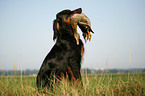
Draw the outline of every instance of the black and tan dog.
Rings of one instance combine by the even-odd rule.
[[[76,81],[81,84],[82,84],[81,79],[81,75],[80,71],[81,67],[81,59],[83,55],[84,50],[84,46],[83,43],[79,37],[77,32],[74,31],[76,31],[75,26],[77,27],[74,23],[79,24],[80,27],[84,34],[84,38],[91,33],[89,33],[87,32],[91,31],[90,24],[89,26],[88,22],[82,22],[84,21],[88,21],[87,19],[89,18],[85,17],[84,20],[81,20],[82,13],[82,9],[80,8],[73,11],[68,10],[64,10],[60,12],[56,15],[56,20],[55,18],[53,26],[54,34],[54,38],[53,36],[54,41],[57,38],[56,43],[48,54],[45,58],[44,60],[37,76],[37,85],[38,89],[41,87],[48,87],[52,84],[54,79],[56,79],[55,81],[63,80],[61,79],[64,78],[68,77],[69,80],[73,82],[77,82]],[[79,15],[75,17],[77,17],[78,21],[77,21],[73,19],[77,19],[73,16],[76,14]],[[81,19],[78,19],[79,18]],[[79,21],[80,20],[82,21]]]

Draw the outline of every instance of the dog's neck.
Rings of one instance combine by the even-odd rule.
[[[65,40],[69,42],[70,42],[74,43],[72,42],[76,43],[76,41],[74,37],[74,30],[69,26],[65,27],[67,26],[63,27],[61,27],[60,31],[59,29],[60,34],[57,40],[57,41],[61,40]]]

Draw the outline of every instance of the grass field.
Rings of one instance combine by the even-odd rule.
[[[46,93],[41,92],[38,92],[36,85],[36,77],[34,76],[1,76],[0,79],[0,96],[46,96],[44,95],[53,96],[98,96],[96,95],[103,96],[125,96],[123,95],[130,96],[145,96],[145,73],[143,74],[139,74],[139,73],[137,74],[96,74],[84,75],[82,76],[83,80],[83,87],[82,89],[72,85],[71,83],[64,80],[59,84],[55,84],[52,91],[48,89],[47,88]]]

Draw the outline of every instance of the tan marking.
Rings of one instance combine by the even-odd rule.
[[[80,37],[78,33],[77,32],[77,23],[72,23],[71,21],[71,26],[74,32],[74,36],[76,40],[77,44],[78,45],[79,45],[79,41]]]
[[[83,57],[84,49],[84,45],[82,45],[81,48],[81,57]]]
[[[64,17],[64,21],[69,27],[70,25],[70,17],[67,18],[69,19],[65,19]]]
[[[72,70],[69,65],[68,67],[68,71],[70,75],[72,81],[75,81],[76,79]]]
[[[61,79],[60,77],[61,81],[64,79],[64,73],[61,73]]]
[[[77,44],[78,45],[79,45],[79,41],[80,37],[78,33],[74,33],[74,36],[76,40]]]
[[[57,30],[59,30],[59,26],[60,28],[58,21],[56,25]]]

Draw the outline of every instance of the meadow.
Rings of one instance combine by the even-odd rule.
[[[47,92],[43,93],[43,88],[39,93],[36,86],[36,76],[0,76],[0,96],[125,96],[145,96],[145,73],[140,73],[132,74],[128,73],[130,74],[87,74],[82,75],[83,87],[83,88],[76,87],[76,86],[66,80],[64,80],[59,84],[54,84],[53,89],[54,90],[48,89],[45,90]]]

